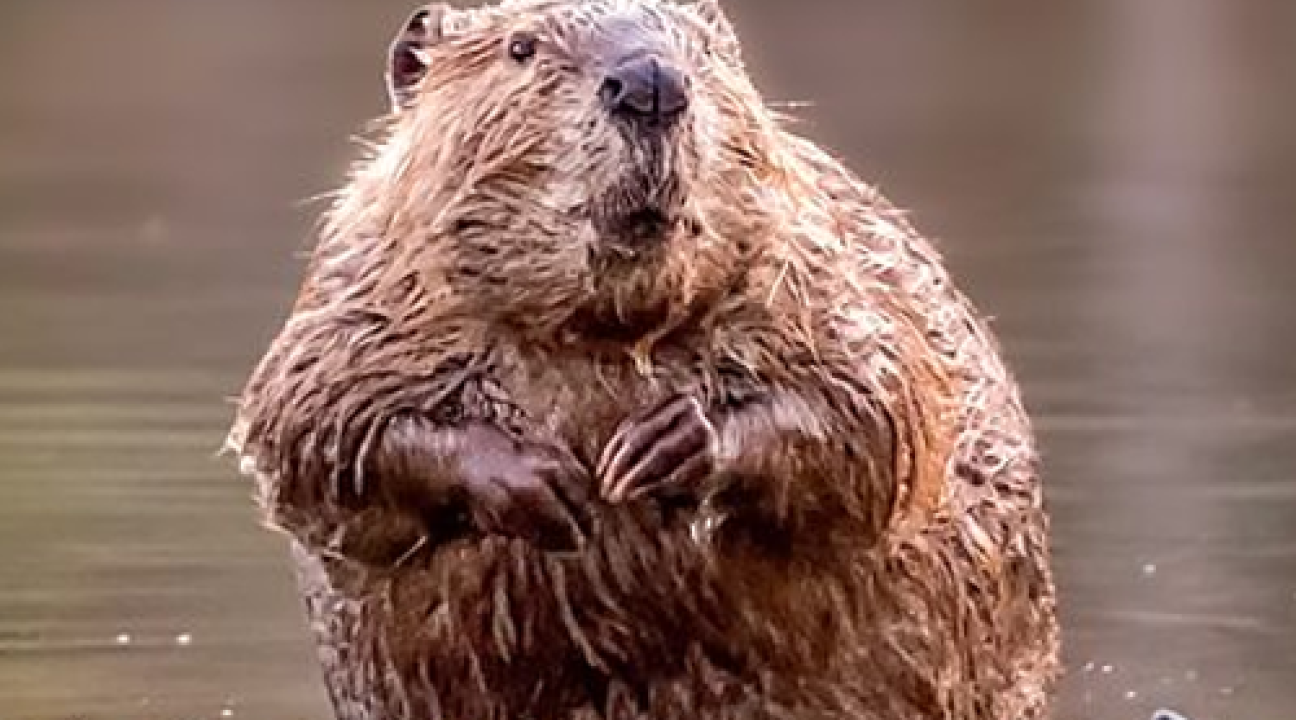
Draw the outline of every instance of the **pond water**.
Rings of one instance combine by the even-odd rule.
[[[994,318],[1037,419],[1046,458],[1070,675],[1062,690],[1061,719],[1135,720],[1169,706],[1197,720],[1286,720],[1296,704],[1296,297],[1291,278],[1296,252],[1296,5],[1279,0],[1095,0],[1087,3],[789,2],[730,2],[760,84],[771,99],[812,101],[802,126],[915,214],[918,225],[939,239],[961,283]],[[257,527],[248,487],[216,453],[231,415],[229,402],[280,322],[295,289],[317,205],[299,202],[335,185],[354,149],[347,137],[381,108],[380,54],[410,2],[79,0],[8,0],[0,14],[0,720],[248,718],[283,720],[328,717],[281,540]]]

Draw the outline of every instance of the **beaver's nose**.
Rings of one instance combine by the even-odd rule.
[[[636,122],[651,124],[668,124],[682,114],[689,104],[687,78],[678,70],[654,55],[638,55],[622,61],[605,77],[600,92],[603,101],[608,110],[614,114]]]

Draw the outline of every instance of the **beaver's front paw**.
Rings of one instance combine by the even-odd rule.
[[[552,449],[518,442],[492,426],[476,425],[465,429],[462,459],[462,479],[468,513],[473,526],[480,532],[527,539],[546,549],[570,549],[577,547],[584,535],[583,526],[590,482],[586,472],[577,462]]]
[[[615,504],[652,493],[660,497],[696,497],[699,484],[711,476],[715,468],[717,449],[717,434],[699,402],[688,396],[676,396],[660,405],[623,422],[603,452],[597,473],[603,498]]]

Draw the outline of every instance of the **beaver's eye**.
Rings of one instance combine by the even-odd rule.
[[[513,35],[509,40],[507,46],[507,50],[510,57],[515,61],[519,63],[524,63],[533,58],[537,51],[538,40],[533,34],[520,32]]]

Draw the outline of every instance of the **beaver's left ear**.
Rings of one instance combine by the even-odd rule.
[[[420,8],[409,17],[389,48],[388,65],[386,76],[388,93],[394,110],[398,111],[411,105],[419,84],[427,74],[430,59],[427,49],[440,41],[443,35],[442,26],[443,20],[450,10],[448,5],[440,2]]]

